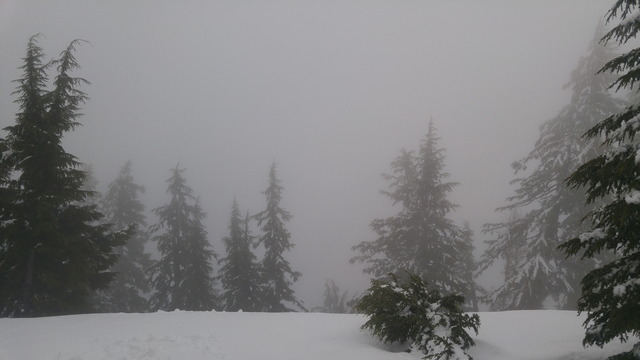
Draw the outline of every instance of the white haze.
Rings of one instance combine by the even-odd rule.
[[[295,216],[288,226],[296,247],[287,257],[303,276],[294,288],[309,308],[321,303],[324,280],[330,278],[352,293],[369,285],[359,266],[348,265],[352,245],[374,237],[368,226],[370,220],[390,214],[390,202],[378,192],[387,186],[380,176],[403,148],[416,149],[432,117],[442,139],[450,179],[460,183],[450,197],[461,206],[453,216],[457,222],[470,221],[478,248],[487,237],[480,232],[482,224],[503,218],[494,211],[510,193],[511,163],[531,150],[541,123],[555,115],[570,99],[570,92],[562,89],[593,36],[597,24],[611,4],[600,0],[544,1],[380,1],[376,0],[268,1],[14,1],[0,0],[0,127],[12,125],[17,108],[11,95],[29,36],[42,32],[40,43],[48,57],[54,57],[76,37],[92,42],[77,49],[77,57],[83,68],[77,73],[93,83],[83,88],[92,99],[83,107],[82,127],[65,137],[66,149],[94,167],[102,192],[127,160],[132,159],[135,179],[147,189],[143,199],[148,209],[164,204],[168,171],[178,163],[187,168],[186,177],[209,215],[206,220],[211,242],[220,254],[225,253],[219,239],[226,234],[231,203],[235,194],[242,211],[262,211],[269,165],[276,159],[284,191],[283,207]]]

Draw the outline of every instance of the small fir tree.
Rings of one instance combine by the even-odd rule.
[[[149,238],[144,210],[144,205],[139,198],[139,195],[144,193],[144,187],[135,183],[132,173],[132,162],[128,160],[121,169],[117,178],[111,182],[105,195],[101,202],[101,208],[106,217],[107,221],[119,229],[131,231],[132,235],[124,245],[118,247],[114,250],[119,257],[118,261],[111,270],[116,273],[116,278],[108,289],[100,291],[96,294],[96,301],[99,305],[99,309],[106,312],[145,312],[148,308],[147,299],[150,287],[144,271],[153,263],[144,248]]]
[[[356,312],[370,316],[361,329],[368,329],[383,342],[404,344],[425,354],[424,359],[465,360],[473,359],[466,352],[475,343],[465,329],[473,329],[477,335],[481,320],[477,314],[470,315],[464,314],[462,306],[465,301],[463,296],[453,294],[444,296],[431,287],[416,275],[410,275],[406,281],[401,281],[396,275],[390,274],[388,279],[373,279],[371,286],[355,307]]]
[[[523,256],[517,258],[517,264],[510,264],[516,272],[506,278],[506,282],[487,297],[496,309],[541,309],[545,300],[556,299],[560,308],[575,308],[579,290],[579,281],[586,272],[595,266],[595,261],[578,262],[573,259],[565,259],[556,248],[561,242],[576,236],[588,228],[589,223],[581,220],[590,209],[584,206],[585,192],[567,187],[564,181],[581,163],[597,155],[600,150],[598,138],[582,139],[581,135],[603,118],[618,111],[623,105],[622,101],[613,97],[608,88],[612,77],[605,74],[594,76],[602,65],[613,56],[611,51],[597,42],[602,31],[600,26],[590,45],[587,55],[581,58],[567,86],[572,89],[573,95],[570,103],[562,109],[558,116],[544,123],[534,149],[525,157],[512,165],[517,175],[533,167],[529,174],[516,179],[512,183],[518,185],[515,194],[507,199],[510,203],[498,210],[503,211],[523,210],[521,217],[500,224],[487,224],[484,229],[487,233],[497,235],[496,239],[490,243],[480,262],[479,270],[487,269],[497,258],[507,258],[511,240],[522,242]]]
[[[23,66],[23,77],[17,80],[16,101],[20,108],[15,125],[6,127],[7,137],[2,142],[3,154],[0,160],[0,175],[2,194],[0,213],[0,316],[40,316],[76,313],[89,311],[88,298],[91,292],[108,286],[114,275],[108,271],[118,258],[113,253],[113,248],[125,242],[127,233],[112,231],[110,224],[99,224],[103,216],[94,205],[84,204],[92,193],[81,188],[87,177],[76,157],[66,152],[62,145],[62,136],[78,126],[79,106],[87,100],[86,94],[77,88],[87,80],[71,76],[72,72],[79,67],[74,55],[78,40],[72,42],[55,61],[43,63],[44,54],[38,44],[38,35],[30,37]],[[52,67],[57,71],[51,91],[46,88],[49,79],[47,73]]]
[[[223,287],[222,300],[224,311],[255,311],[259,310],[260,289],[259,285],[260,277],[260,271],[256,256],[252,253],[252,236],[249,229],[249,214],[242,220],[237,202],[234,197],[228,229],[230,234],[222,239],[226,248],[227,256],[218,262],[222,265],[219,272],[219,278]]]
[[[295,294],[291,287],[300,277],[302,273],[292,270],[290,264],[284,257],[284,252],[292,249],[294,245],[290,240],[291,236],[285,225],[292,217],[289,212],[280,207],[283,189],[277,176],[276,163],[271,164],[269,175],[268,186],[264,192],[266,199],[266,209],[254,216],[262,232],[257,244],[264,245],[265,253],[261,266],[263,274],[262,283],[263,287],[262,294],[262,311],[273,312],[293,311],[287,304],[291,304],[299,308],[304,309],[302,302],[296,298]]]
[[[391,165],[394,175],[384,175],[390,183],[390,191],[382,192],[391,198],[400,209],[398,214],[384,219],[376,219],[370,225],[378,237],[372,241],[364,241],[352,248],[361,253],[350,261],[368,263],[363,272],[379,277],[392,273],[397,275],[414,274],[429,281],[430,285],[444,293],[468,294],[476,287],[461,268],[468,259],[468,250],[472,248],[470,235],[452,222],[447,215],[457,206],[447,200],[448,193],[458,184],[453,182],[447,182],[448,175],[444,170],[444,150],[438,147],[438,139],[435,127],[432,120],[426,135],[422,142],[417,156],[403,149],[400,156]]]
[[[152,238],[156,242],[161,255],[160,259],[148,269],[148,273],[151,277],[151,284],[155,292],[150,298],[152,310],[160,310],[171,311],[178,309],[195,311],[212,310],[216,304],[211,261],[217,257],[207,239],[207,233],[202,224],[202,220],[205,215],[183,176],[184,169],[177,165],[172,171],[172,175],[167,181],[169,185],[167,191],[171,197],[169,204],[157,208],[152,211],[158,216],[158,223],[151,226],[151,231],[157,234]]]
[[[578,311],[587,313],[585,324],[586,334],[582,344],[602,346],[617,338],[625,341],[634,336],[640,336],[640,247],[640,146],[636,136],[640,126],[640,106],[635,102],[618,113],[606,118],[591,128],[585,135],[587,140],[596,141],[603,139],[604,153],[582,164],[569,178],[569,184],[573,187],[586,187],[588,204],[604,200],[604,204],[599,205],[588,214],[592,224],[590,230],[565,242],[561,247],[567,254],[591,259],[603,253],[615,255],[615,259],[589,272],[582,280],[582,294],[578,303]],[[623,45],[640,33],[640,11],[638,1],[618,0],[607,14],[608,21],[620,18],[620,23],[611,29],[603,38],[603,42],[613,41]],[[639,92],[640,74],[636,68],[640,62],[640,49],[634,48],[606,63],[600,72],[620,75],[611,85],[617,89],[627,88]],[[618,360],[640,359],[640,341],[629,351],[609,358]]]

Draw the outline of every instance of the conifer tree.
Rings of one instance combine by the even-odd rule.
[[[269,312],[284,312],[293,310],[286,304],[292,304],[304,310],[302,302],[297,299],[291,287],[300,277],[302,273],[292,270],[290,264],[284,257],[284,252],[292,249],[294,245],[290,240],[291,236],[284,224],[293,218],[289,212],[280,207],[283,189],[277,176],[276,162],[271,165],[269,174],[268,187],[264,192],[266,199],[266,209],[254,216],[262,232],[258,240],[258,245],[263,244],[265,252],[261,267],[263,273],[262,284],[262,310]]]
[[[169,185],[167,191],[171,197],[169,204],[157,208],[152,211],[158,216],[158,222],[150,227],[151,231],[157,234],[153,237],[161,254],[161,258],[149,268],[148,273],[151,277],[151,283],[155,292],[150,298],[152,310],[160,310],[171,311],[178,309],[195,311],[212,310],[216,304],[211,261],[217,257],[207,239],[207,233],[202,224],[205,215],[183,176],[184,169],[178,165],[171,171],[172,175],[167,181]]]
[[[89,196],[81,202],[82,204],[89,205],[98,205],[102,195],[97,189],[98,185],[98,181],[95,176],[95,173],[91,164],[82,164],[81,167],[82,170],[85,174],[85,179],[81,188],[83,190],[89,192]]]
[[[618,111],[623,105],[622,101],[612,97],[608,88],[612,78],[605,74],[595,75],[602,65],[613,56],[611,51],[597,42],[602,31],[599,27],[595,38],[591,41],[587,55],[581,58],[567,86],[572,89],[573,95],[570,103],[564,107],[556,117],[545,122],[540,129],[540,134],[533,150],[525,157],[512,165],[517,175],[533,167],[528,174],[515,179],[512,183],[518,185],[515,194],[507,199],[510,204],[498,209],[502,211],[522,210],[522,217],[502,223],[485,225],[486,232],[497,236],[481,259],[480,270],[485,269],[497,259],[506,257],[513,240],[522,242],[524,256],[517,259],[518,263],[511,266],[516,272],[507,278],[505,283],[488,296],[494,307],[501,309],[541,309],[545,300],[556,299],[560,308],[575,308],[579,290],[579,281],[587,270],[595,266],[593,261],[578,262],[573,259],[566,260],[556,248],[561,242],[576,236],[588,228],[589,224],[581,221],[590,209],[584,207],[585,191],[568,188],[564,182],[580,163],[597,155],[599,151],[599,139],[581,139],[582,135],[603,118]]]
[[[144,271],[152,264],[149,254],[145,253],[144,248],[149,238],[144,210],[144,205],[139,198],[140,194],[144,193],[144,187],[135,183],[132,173],[132,162],[128,160],[121,169],[117,178],[111,182],[105,195],[101,202],[101,208],[106,217],[107,221],[119,229],[131,231],[132,235],[125,244],[116,248],[115,253],[120,257],[112,269],[117,275],[110,287],[97,293],[95,298],[100,310],[107,312],[143,312],[147,310],[147,295],[151,289]]]
[[[248,212],[243,221],[237,202],[234,197],[229,224],[229,235],[223,238],[223,242],[226,248],[227,256],[218,262],[222,265],[219,274],[223,290],[222,300],[224,311],[259,311],[260,291],[260,271],[256,256],[252,252],[252,236],[249,229],[249,217]]]
[[[449,219],[448,214],[457,206],[448,201],[447,196],[457,183],[445,181],[449,176],[444,170],[444,150],[438,147],[438,139],[435,127],[431,120],[426,136],[422,141],[417,157],[411,151],[402,150],[401,154],[391,165],[393,174],[384,176],[390,183],[390,191],[382,192],[392,199],[395,205],[399,205],[400,209],[397,215],[372,221],[371,227],[378,236],[374,241],[364,241],[352,248],[361,253],[350,260],[353,262],[362,262],[367,264],[364,272],[378,278],[385,276],[390,273],[399,276],[416,275],[428,282],[437,290],[445,293],[468,294],[475,286],[461,271],[469,245],[470,236]]]
[[[634,103],[619,112],[609,116],[592,127],[585,135],[587,140],[598,141],[603,140],[604,153],[582,164],[569,178],[569,184],[573,187],[585,187],[587,192],[587,203],[592,204],[603,201],[589,213],[592,228],[566,242],[560,247],[568,254],[584,258],[592,258],[604,253],[616,255],[613,260],[589,272],[582,280],[582,294],[578,303],[578,311],[588,313],[585,323],[586,333],[583,344],[601,346],[617,338],[625,340],[632,336],[640,337],[640,244],[640,143],[636,137],[640,128],[640,104]],[[640,33],[640,9],[637,1],[617,0],[607,15],[607,21],[620,18],[620,23],[611,29],[603,38],[604,43],[612,41],[623,45]],[[640,75],[636,66],[640,63],[640,50],[636,47],[606,63],[600,72],[619,75],[611,86],[619,90],[625,88],[637,92]],[[614,356],[609,359],[640,359],[640,341],[631,351]]]
[[[475,248],[473,245],[473,232],[470,227],[469,223],[466,220],[462,229],[462,234],[463,238],[457,242],[458,246],[458,256],[461,262],[456,268],[459,277],[467,284],[467,291],[460,294],[465,297],[471,311],[479,312],[478,303],[478,298],[476,293],[479,288],[475,283],[474,278],[475,259],[474,258],[473,252]]]
[[[347,299],[348,293],[346,290],[341,293],[339,288],[335,281],[331,279],[325,280],[325,286],[323,306],[317,309],[322,312],[329,313],[348,313],[350,309],[347,303]]]
[[[82,204],[92,193],[81,189],[87,177],[76,157],[66,152],[62,145],[62,136],[78,126],[79,106],[87,100],[87,95],[77,88],[88,81],[72,76],[72,72],[79,67],[74,55],[78,40],[72,42],[55,61],[46,63],[36,35],[30,38],[22,68],[23,76],[15,82],[19,85],[15,92],[20,111],[16,116],[16,125],[6,127],[7,137],[2,143],[4,150],[0,163],[2,206],[0,210],[0,316],[40,316],[76,313],[89,311],[88,298],[92,291],[107,287],[114,276],[108,271],[117,259],[112,249],[126,240],[127,233],[112,231],[110,225],[98,223],[103,216],[94,205]],[[47,73],[52,67],[57,71],[51,90],[46,89],[49,79]]]

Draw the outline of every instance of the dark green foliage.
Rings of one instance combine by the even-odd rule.
[[[144,247],[149,238],[143,204],[138,195],[144,193],[144,187],[139,185],[135,184],[131,171],[132,164],[129,160],[122,168],[117,178],[110,184],[106,193],[101,202],[101,208],[109,223],[111,223],[118,229],[131,231],[132,235],[125,244],[114,249],[119,259],[112,269],[117,275],[110,287],[97,293],[96,299],[99,304],[99,309],[106,312],[143,312],[148,309],[147,296],[150,290],[148,279],[144,272],[152,263],[149,254],[144,253]]]
[[[290,213],[280,207],[280,203],[283,189],[277,176],[275,161],[270,168],[268,186],[264,192],[267,204],[266,209],[254,216],[262,232],[257,244],[262,244],[266,250],[262,263],[263,276],[262,281],[263,286],[262,297],[262,311],[277,312],[293,311],[285,303],[290,303],[304,310],[303,305],[296,297],[291,287],[300,277],[302,273],[292,270],[289,263],[284,257],[284,252],[292,249],[294,245],[290,241],[291,236],[284,224],[293,218]]]
[[[613,78],[607,74],[595,75],[602,65],[613,57],[612,51],[598,42],[603,30],[599,27],[586,55],[580,59],[566,86],[571,88],[573,94],[570,104],[566,105],[555,118],[548,120],[541,126],[539,137],[532,151],[524,158],[513,163],[512,167],[519,177],[511,182],[517,186],[514,195],[507,199],[509,204],[497,210],[513,212],[517,210],[522,216],[510,217],[506,222],[485,225],[485,232],[496,237],[488,242],[489,246],[483,255],[479,265],[479,270],[484,270],[499,258],[507,259],[510,268],[505,275],[505,283],[485,298],[495,310],[518,309],[541,309],[546,299],[555,299],[561,308],[576,309],[580,279],[602,259],[579,261],[564,258],[556,248],[560,243],[585,231],[590,224],[582,220],[591,207],[585,207],[585,193],[580,189],[573,189],[566,186],[565,179],[577,168],[578,164],[598,155],[601,149],[598,138],[583,139],[581,135],[603,118],[617,112],[624,106],[624,102],[611,96],[608,87]],[[514,245],[519,248],[518,253],[513,253]]]
[[[368,320],[361,328],[369,330],[383,342],[388,343],[410,344],[425,354],[425,359],[472,359],[464,352],[476,344],[465,329],[473,329],[477,335],[480,324],[479,315],[466,315],[461,308],[465,301],[463,296],[452,294],[443,297],[439,291],[432,289],[416,275],[409,275],[407,282],[401,282],[396,275],[390,274],[388,279],[378,280],[372,280],[372,285],[360,300],[355,307],[356,312],[370,316]]]
[[[587,312],[586,329],[584,344],[601,346],[617,338],[625,341],[631,336],[640,336],[640,247],[640,158],[640,143],[636,138],[640,125],[639,113],[640,107],[636,102],[619,113],[608,117],[590,129],[585,135],[586,139],[603,140],[604,153],[580,166],[569,178],[569,186],[586,188],[588,204],[604,200],[604,204],[597,207],[589,213],[592,229],[562,244],[561,248],[569,255],[592,258],[601,254],[611,254],[613,260],[587,274],[582,281],[582,295],[578,303],[578,310]],[[603,37],[604,41],[616,40],[620,45],[635,37],[640,29],[638,18],[640,11],[638,1],[618,0],[608,14],[608,22],[620,16],[621,22]],[[620,74],[612,86],[638,91],[637,83],[640,78],[640,72],[637,67],[640,62],[640,49],[635,48],[607,63],[601,71]],[[640,342],[633,351],[615,356],[610,359],[640,359]]]
[[[222,238],[228,256],[218,261],[222,265],[218,276],[222,284],[223,292],[221,300],[225,311],[256,311],[260,309],[260,285],[261,273],[256,257],[251,250],[253,239],[249,229],[249,215],[246,215],[243,222],[237,202],[234,198],[229,224],[229,236]]]
[[[470,234],[453,223],[447,215],[457,207],[447,200],[448,193],[458,184],[446,181],[448,175],[444,170],[444,150],[438,147],[438,139],[433,122],[430,122],[428,132],[422,141],[418,157],[405,149],[391,165],[394,175],[384,175],[390,183],[390,190],[383,193],[391,198],[400,208],[398,215],[372,221],[371,227],[378,237],[372,241],[364,241],[352,248],[361,254],[351,259],[351,263],[358,262],[366,263],[365,273],[378,277],[391,273],[398,274],[410,273],[416,274],[426,280],[436,289],[445,293],[469,293],[474,290],[475,286],[471,278],[464,273],[464,265],[468,260],[471,239]]]
[[[103,216],[94,205],[85,204],[93,193],[82,189],[87,176],[77,159],[62,147],[62,135],[80,125],[77,121],[79,106],[87,100],[86,94],[79,90],[78,86],[87,82],[81,78],[72,77],[71,72],[79,67],[73,53],[79,41],[73,41],[54,61],[43,63],[43,54],[35,35],[29,41],[23,67],[23,77],[16,80],[19,109],[15,125],[6,127],[7,137],[0,144],[4,151],[0,161],[0,187],[2,194],[0,213],[0,316],[38,316],[76,313],[90,311],[87,298],[91,292],[108,286],[113,277],[109,270],[117,259],[113,247],[123,244],[129,234],[125,232],[113,232],[110,225],[100,223]],[[51,91],[46,88],[49,79],[46,72],[52,68],[57,71]]]
[[[168,180],[169,185],[167,191],[171,197],[170,203],[153,210],[159,219],[158,223],[152,226],[151,230],[157,234],[152,238],[156,242],[162,258],[151,266],[147,271],[152,278],[151,283],[155,292],[150,298],[152,310],[172,311],[177,309],[194,311],[213,310],[216,304],[216,298],[213,281],[211,260],[217,257],[207,239],[207,233],[202,224],[205,215],[182,174],[184,170],[177,165],[172,171],[172,175]]]

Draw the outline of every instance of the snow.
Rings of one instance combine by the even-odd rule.
[[[580,241],[585,242],[587,242],[591,240],[591,239],[595,239],[596,240],[604,238],[606,236],[606,232],[601,228],[597,228],[591,231],[587,232],[586,232],[580,235],[579,236]]]
[[[629,204],[640,204],[640,191],[633,189],[625,196],[625,202]]]
[[[381,344],[368,333],[358,329],[365,321],[365,316],[346,314],[293,313],[263,313],[187,312],[178,311],[146,314],[98,314],[22,319],[0,318],[0,360],[38,359],[45,360],[115,360],[126,359],[149,360],[210,360],[221,359],[304,360],[327,359],[407,360],[422,359],[421,354],[401,352],[402,347],[391,348]],[[481,321],[480,334],[474,337],[477,345],[468,352],[477,360],[501,360],[602,359],[613,354],[631,350],[635,342],[633,338],[626,344],[610,344],[603,349],[582,347],[584,313],[581,317],[570,311],[509,311],[492,313],[480,313]]]
[[[625,295],[630,287],[636,287],[640,286],[640,279],[631,279],[620,285],[616,285],[613,289],[613,292],[614,296],[621,297]]]

